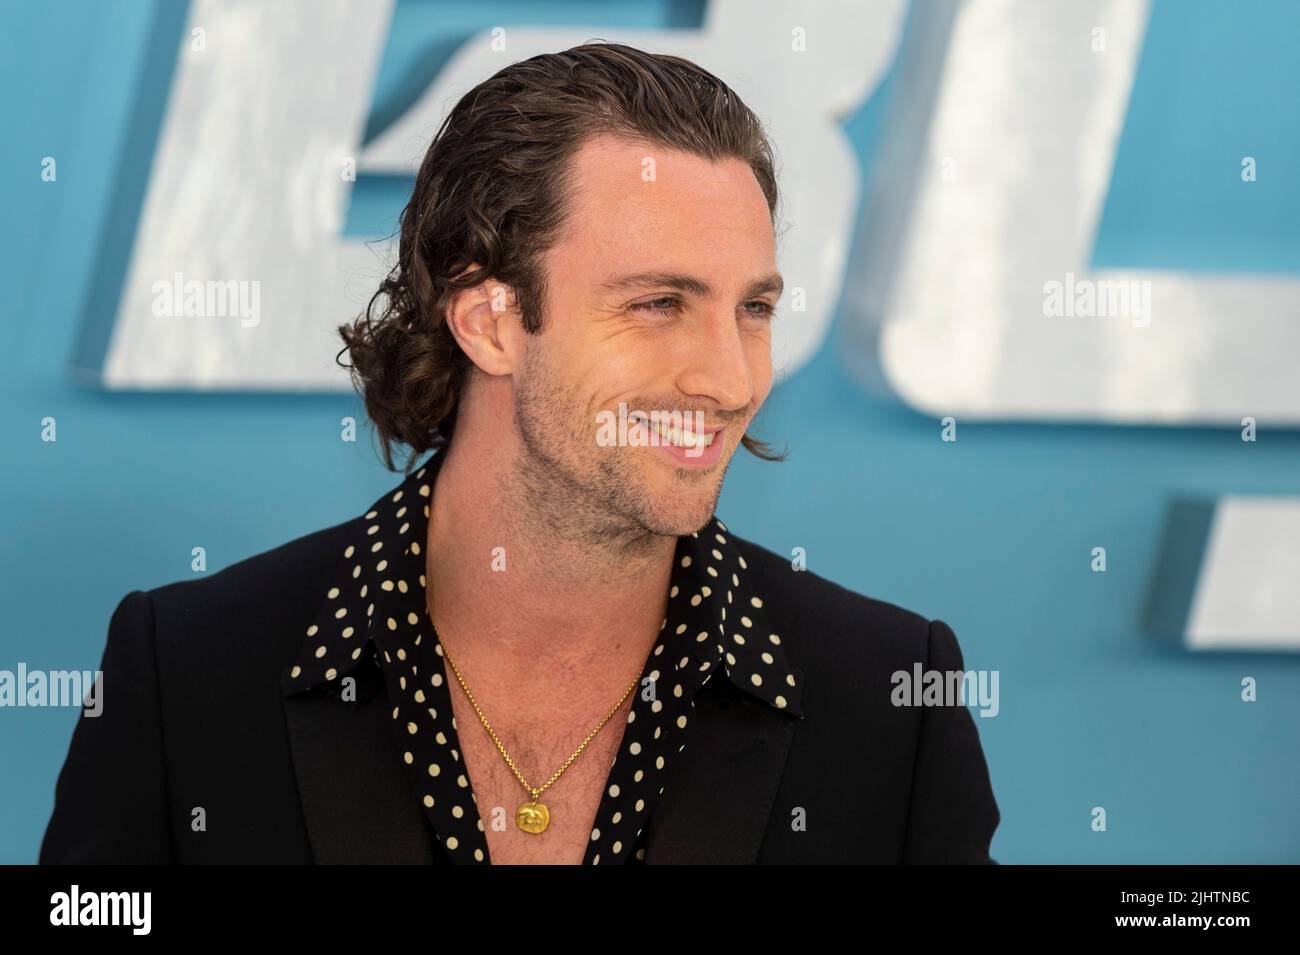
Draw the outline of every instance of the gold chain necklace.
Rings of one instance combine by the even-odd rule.
[[[605,716],[582,742],[577,749],[541,787],[531,787],[520,772],[500,739],[490,725],[456,665],[449,650],[434,628],[434,634],[461,687],[481,722],[514,775],[523,787],[530,795],[530,799],[519,807],[516,814],[516,824],[522,831],[538,835],[548,827],[550,819],[550,812],[547,806],[539,801],[538,797],[557,780],[577,758],[605,724],[617,713],[640,680],[639,674],[609,713]]]

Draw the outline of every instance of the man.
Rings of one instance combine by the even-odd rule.
[[[392,467],[394,448],[408,448],[407,477],[354,520],[294,541],[207,578],[127,595],[113,616],[102,668],[108,691],[104,716],[81,720],[59,782],[41,861],[586,863],[985,862],[999,817],[974,722],[964,706],[895,706],[895,672],[962,670],[962,654],[949,627],[843,589],[734,534],[714,516],[725,469],[740,444],[762,457],[773,456],[746,432],[772,386],[771,319],[783,287],[775,259],[776,180],[761,123],[720,80],[687,61],[597,43],[511,65],[465,95],[433,139],[402,220],[399,260],[362,318],[342,329],[352,371]]]

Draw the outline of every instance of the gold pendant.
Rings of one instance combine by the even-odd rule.
[[[550,818],[549,811],[546,805],[534,800],[521,805],[517,811],[516,822],[519,828],[527,833],[539,834],[547,828]]]

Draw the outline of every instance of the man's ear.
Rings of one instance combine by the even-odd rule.
[[[489,375],[507,375],[516,371],[523,357],[522,346],[523,329],[516,296],[512,287],[489,276],[473,287],[455,291],[447,305],[445,319],[450,330],[463,351],[478,368]]]

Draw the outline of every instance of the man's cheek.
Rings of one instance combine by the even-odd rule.
[[[773,384],[773,378],[770,363],[753,375],[754,386],[753,405],[753,414],[758,411],[770,395]]]

